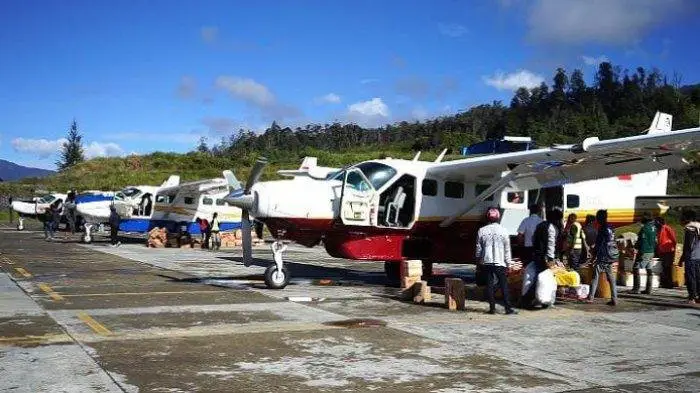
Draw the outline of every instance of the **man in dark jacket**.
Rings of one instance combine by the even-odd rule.
[[[111,244],[114,248],[121,244],[118,240],[118,234],[120,222],[120,218],[118,214],[114,205],[110,205],[110,213],[109,222],[110,226]]]
[[[638,256],[633,267],[633,286],[632,293],[639,293],[640,285],[640,269],[646,269],[646,288],[643,294],[651,294],[653,273],[652,270],[652,263],[657,244],[656,229],[649,213],[644,213],[642,220],[642,227],[639,232],[637,244]]]
[[[599,226],[594,249],[594,274],[591,283],[591,287],[588,302],[592,303],[595,296],[598,285],[600,274],[605,274],[611,290],[611,300],[606,304],[610,306],[616,306],[617,302],[617,291],[615,279],[612,270],[612,265],[619,256],[610,253],[619,254],[615,245],[614,232],[608,223],[608,215],[607,210],[598,210],[596,213],[596,220]]]
[[[683,252],[678,266],[685,266],[685,276],[686,284],[689,296],[688,301],[691,305],[700,302],[700,222],[697,221],[696,211],[690,210],[683,213],[682,222],[685,226],[684,235]]]
[[[546,270],[553,264],[556,257],[559,253],[559,236],[562,230],[563,211],[556,207],[546,213],[546,220],[536,226],[532,241],[533,247],[533,262],[536,268],[536,274],[529,290],[521,299],[521,306],[527,308],[532,308],[535,304],[535,298],[537,283],[537,275]]]

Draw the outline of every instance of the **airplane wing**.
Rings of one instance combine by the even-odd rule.
[[[523,190],[554,186],[627,174],[640,173],[680,167],[688,163],[681,155],[689,150],[700,148],[700,127],[689,129],[674,131],[650,132],[643,135],[601,141],[595,137],[584,140],[581,144],[571,145],[563,145],[527,151],[478,157],[439,163],[428,168],[426,176],[434,178],[467,182],[482,182],[492,185],[478,197],[481,201],[505,186]],[[445,220],[442,224],[446,226],[452,223],[455,219],[469,211],[474,206],[470,206],[467,210]]]
[[[228,185],[224,179],[216,178],[218,179],[209,179],[185,183],[180,184],[168,187],[164,187],[159,189],[157,194],[171,194],[177,192],[203,192],[212,189]]]

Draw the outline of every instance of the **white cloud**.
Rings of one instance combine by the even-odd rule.
[[[508,74],[501,72],[496,72],[492,77],[483,77],[484,82],[488,85],[500,90],[516,90],[521,87],[525,87],[529,89],[539,86],[545,79],[541,76],[533,73],[527,70],[521,70]]]
[[[84,152],[87,159],[98,157],[104,157],[121,156],[125,155],[125,151],[118,144],[110,142],[106,143],[92,142],[84,147]]]
[[[314,100],[316,104],[337,104],[341,102],[341,97],[338,95],[334,93],[329,93],[323,96],[319,97],[318,97]]]
[[[466,34],[468,30],[465,26],[458,24],[448,24],[438,23],[438,29],[441,34],[449,37],[456,38],[460,37]]]
[[[212,26],[205,26],[200,29],[200,33],[202,40],[208,43],[213,43],[217,41],[219,35],[219,31],[218,27]]]
[[[530,37],[537,41],[560,44],[579,44],[589,42],[595,42],[607,44],[628,44],[640,39],[651,27],[675,14],[680,13],[690,2],[682,0],[669,0],[665,1],[653,0],[539,0],[531,7],[527,22],[530,30]]]
[[[12,140],[11,142],[13,149],[17,152],[35,155],[42,159],[47,158],[54,154],[59,152],[63,145],[67,140],[63,138],[55,140],[39,139],[27,139],[19,137]]]
[[[370,100],[357,102],[348,106],[347,116],[348,120],[364,127],[375,127],[383,125],[390,118],[390,112],[388,107],[381,98],[375,97]]]
[[[276,101],[275,97],[265,85],[261,84],[250,78],[242,78],[234,76],[219,76],[215,83],[218,88],[228,91],[233,97],[258,106],[268,106],[273,105]]]
[[[235,76],[219,76],[215,82],[217,88],[227,91],[231,96],[259,109],[265,120],[282,120],[286,118],[293,118],[301,115],[301,111],[295,106],[279,103],[274,95],[268,87],[250,78],[243,78]]]
[[[581,58],[586,65],[593,66],[598,66],[600,63],[607,62],[610,60],[604,55],[603,55],[596,57],[582,55]]]

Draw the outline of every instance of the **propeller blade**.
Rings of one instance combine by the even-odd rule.
[[[243,240],[242,244],[243,254],[243,261],[245,266],[248,266],[252,264],[252,246],[251,225],[248,209],[242,209],[242,230]]]
[[[251,171],[247,181],[244,193],[248,194],[253,186],[259,179],[263,172],[264,168],[267,164],[267,159],[261,156],[256,162],[254,166]]]

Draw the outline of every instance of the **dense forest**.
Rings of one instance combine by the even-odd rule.
[[[248,130],[241,130],[209,148],[203,141],[196,150],[220,156],[236,156],[246,161],[264,154],[273,161],[288,162],[296,160],[310,149],[336,152],[363,151],[385,149],[404,151],[447,149],[454,150],[474,142],[506,136],[530,136],[541,146],[557,143],[578,142],[589,135],[605,139],[641,134],[648,127],[656,111],[668,112],[674,116],[674,130],[697,126],[700,119],[700,84],[682,86],[682,77],[678,75],[668,76],[655,69],[650,70],[640,67],[632,71],[603,61],[594,76],[592,86],[586,83],[583,72],[577,69],[569,74],[562,68],[555,70],[551,84],[544,83],[532,89],[521,88],[516,91],[508,105],[498,101],[477,106],[457,114],[420,122],[402,122],[371,129],[363,128],[355,124],[312,124],[298,128],[282,127],[275,121],[264,133],[258,134]],[[698,173],[697,165],[692,169],[671,175],[684,186],[680,191],[697,193],[696,177]]]

